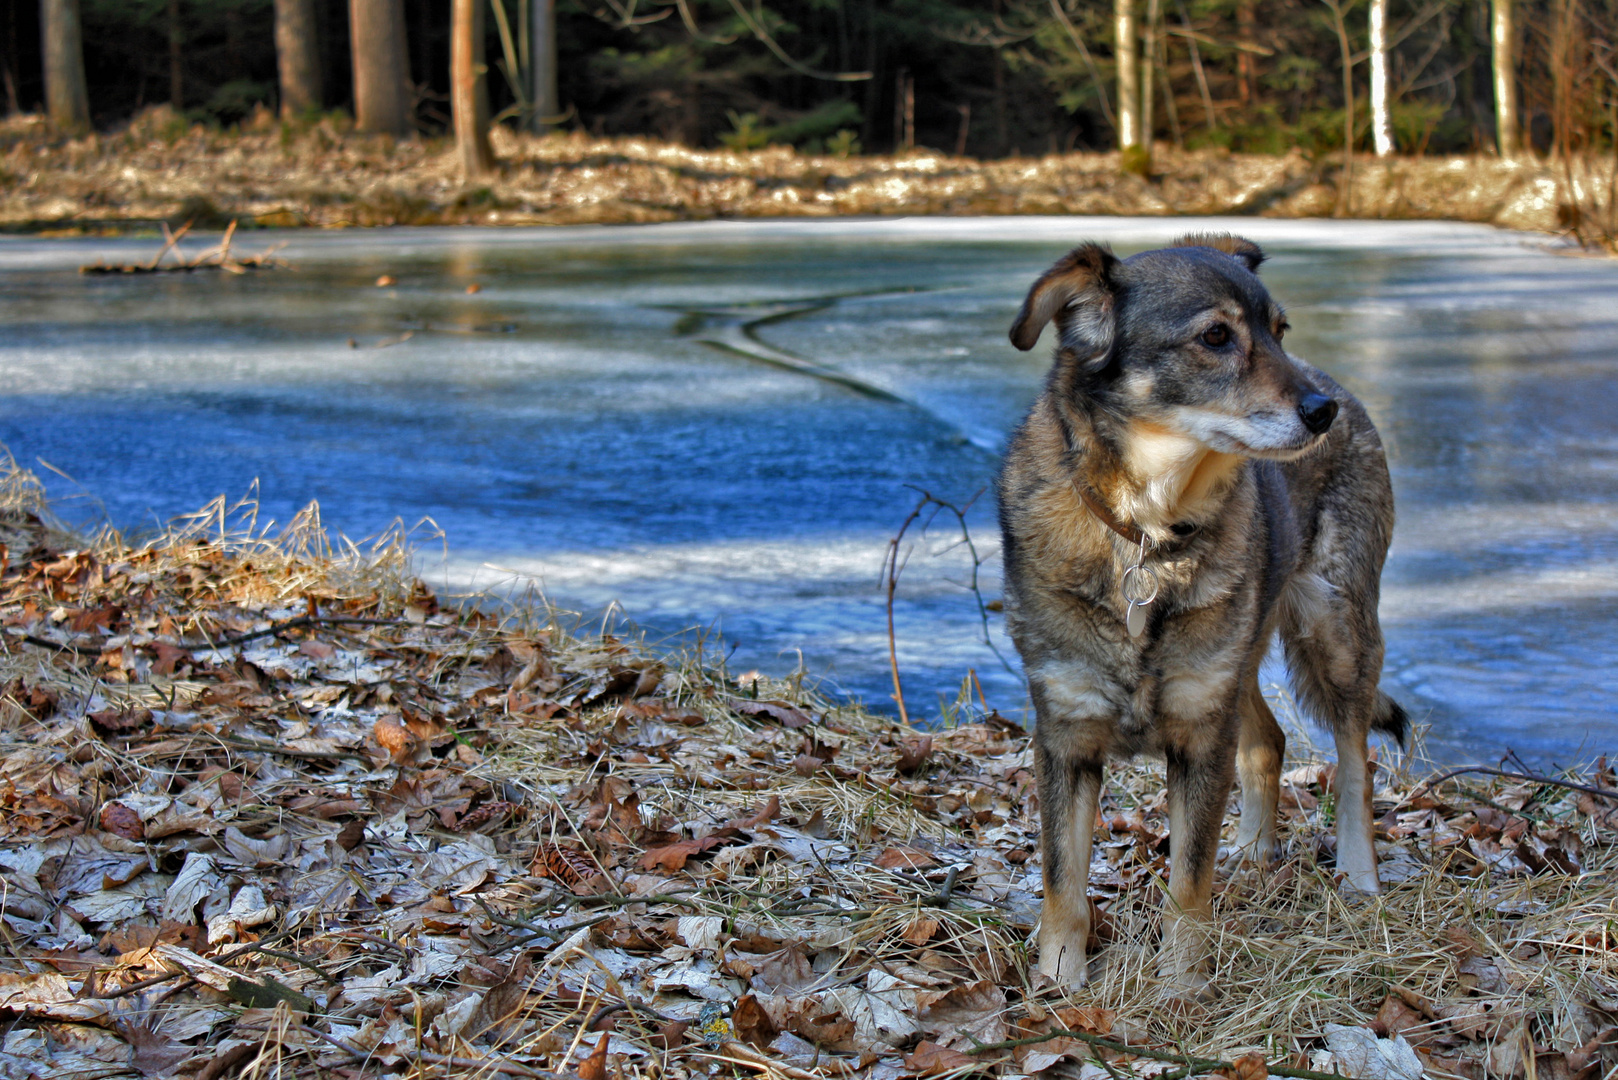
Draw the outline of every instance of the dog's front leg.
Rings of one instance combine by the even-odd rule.
[[[1375,894],[1380,891],[1374,843],[1371,779],[1366,730],[1362,727],[1356,730],[1345,725],[1334,732],[1337,752],[1336,788],[1336,862],[1338,870],[1345,875],[1345,886],[1362,893]]]
[[[1171,862],[1159,975],[1167,980],[1170,995],[1182,999],[1205,998],[1209,983],[1205,973],[1211,917],[1211,893],[1223,813],[1232,784],[1234,768],[1231,754],[1214,748],[1198,751],[1172,747],[1167,753],[1167,788],[1170,820]]]
[[[1036,728],[1035,757],[1039,788],[1042,825],[1043,901],[1038,942],[1038,971],[1058,982],[1081,987],[1087,980],[1086,946],[1091,924],[1087,889],[1095,821],[1102,778],[1102,762],[1098,759],[1073,757],[1047,744]]]
[[[1287,740],[1263,697],[1255,672],[1246,678],[1238,705],[1241,725],[1238,753],[1238,773],[1241,789],[1241,808],[1233,864],[1246,859],[1266,866],[1278,860],[1277,823],[1280,778]]]

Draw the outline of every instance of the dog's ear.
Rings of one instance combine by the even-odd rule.
[[[1267,257],[1260,247],[1252,241],[1227,233],[1211,234],[1188,234],[1175,241],[1172,247],[1206,247],[1226,253],[1243,262],[1251,272],[1257,273],[1259,267]]]
[[[1107,246],[1088,242],[1075,249],[1056,263],[1033,284],[1010,330],[1009,339],[1019,350],[1028,351],[1034,347],[1045,325],[1055,318],[1062,333],[1062,344],[1096,353],[1104,351],[1111,345],[1113,329],[1113,300],[1115,289],[1112,274],[1119,261]]]

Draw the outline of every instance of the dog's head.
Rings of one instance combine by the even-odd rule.
[[[1058,336],[1053,384],[1059,393],[1087,396],[1129,418],[1160,425],[1221,452],[1284,460],[1298,457],[1321,442],[1339,408],[1281,348],[1286,316],[1256,274],[1265,256],[1255,243],[1229,235],[1188,235],[1169,247],[1118,260],[1106,246],[1090,243],[1073,250],[1034,283],[1009,333],[1014,346],[1025,351],[1034,347],[1045,324],[1055,320]]]

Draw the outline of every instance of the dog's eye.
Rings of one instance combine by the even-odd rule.
[[[1283,339],[1285,332],[1290,329],[1290,324],[1283,320],[1277,326],[1274,331],[1273,336],[1278,343]]]
[[[1202,333],[1200,341],[1210,348],[1221,348],[1231,341],[1231,333],[1228,327],[1223,324],[1216,324]]]

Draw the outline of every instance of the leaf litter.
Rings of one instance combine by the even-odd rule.
[[[236,527],[223,501],[147,542],[77,535],[52,518],[38,479],[4,458],[0,482],[0,1077],[473,1076],[892,1078],[1001,1074],[1080,1078],[1329,1076],[1596,1079],[1618,1067],[1618,931],[1614,931],[1614,800],[1531,779],[1451,777],[1430,785],[1409,770],[1379,768],[1376,803],[1385,895],[1354,902],[1331,887],[1331,767],[1305,745],[1282,785],[1283,863],[1224,875],[1215,896],[1215,1000],[1195,1007],[1165,1003],[1151,964],[1168,849],[1160,765],[1114,767],[1096,830],[1092,985],[1069,994],[1040,983],[1029,962],[1040,897],[1037,804],[1027,735],[996,713],[925,732],[786,680],[731,674],[700,651],[666,652],[615,634],[577,632],[545,607],[440,602],[411,573],[407,538],[395,531],[367,549],[327,541],[313,507],[279,533]],[[1598,792],[1616,784],[1601,761],[1583,779]]]

